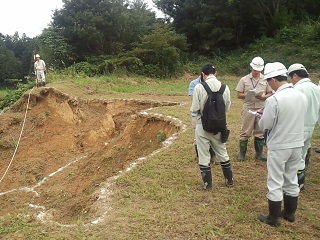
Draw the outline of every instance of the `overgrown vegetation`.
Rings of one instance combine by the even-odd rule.
[[[260,56],[267,62],[279,61],[288,66],[294,63],[301,63],[306,66],[310,73],[318,74],[317,77],[320,77],[319,69],[320,59],[320,46],[318,43],[320,40],[320,21],[310,21],[295,25],[285,27],[273,38],[268,38],[264,37],[256,41],[244,49],[240,49],[230,54],[219,57],[216,60],[218,66],[223,73],[234,74],[242,73],[246,70],[248,70],[248,64],[254,56]]]
[[[28,82],[25,84],[18,83],[14,89],[12,89],[0,90],[0,110],[10,106],[16,102],[27,90],[32,88],[33,87],[33,83],[32,82]]]
[[[163,130],[159,130],[156,137],[157,137],[157,141],[160,142],[162,142],[166,140],[166,135],[164,131]]]

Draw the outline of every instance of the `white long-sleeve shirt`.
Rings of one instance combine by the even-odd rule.
[[[266,99],[266,102],[263,114],[259,122],[260,129],[268,130],[267,145],[269,150],[286,149],[291,148],[302,147],[304,144],[304,120],[308,105],[306,96],[302,93],[294,89],[291,84],[285,84],[278,88],[275,94]]]
[[[318,120],[320,111],[320,90],[319,86],[315,85],[309,78],[304,78],[299,81],[294,85],[294,89],[304,93],[306,95],[308,102],[307,114],[305,116],[305,122],[304,127],[305,131],[313,131],[314,127]]]

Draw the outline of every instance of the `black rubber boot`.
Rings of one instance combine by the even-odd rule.
[[[281,217],[290,222],[294,222],[295,220],[295,213],[297,209],[298,199],[298,197],[293,197],[285,195],[284,196],[284,209],[285,210],[281,211],[280,217]]]
[[[297,174],[298,178],[298,184],[301,192],[302,191],[305,189],[305,171],[304,169],[302,170],[298,170]]]
[[[206,190],[211,190],[212,188],[212,177],[211,168],[212,167],[208,166],[199,165],[200,169],[203,182],[203,189]]]
[[[263,138],[264,136],[264,145],[267,145],[267,141],[268,133],[267,129],[264,133]]]
[[[255,152],[256,151],[255,159],[263,161],[267,161],[267,158],[263,157],[263,156],[262,152],[263,154],[264,139],[255,138],[254,141]]]
[[[197,146],[198,145],[194,144],[195,154],[196,152],[196,158],[195,159],[198,164],[198,153]]]
[[[269,212],[269,214],[267,215],[260,215],[259,218],[260,221],[270,225],[271,226],[276,227],[280,226],[279,218],[281,213],[281,201],[276,202],[274,201],[268,200]]]
[[[233,179],[233,175],[231,166],[230,161],[226,161],[228,162],[220,162],[220,164],[222,168],[223,174],[226,180],[226,186],[229,187],[233,187],[234,184]]]
[[[216,154],[215,153],[211,146],[210,146],[209,150],[210,154],[210,158],[211,156],[210,160],[210,164],[214,164],[214,159]]]
[[[311,151],[311,146],[307,151],[305,159],[305,168],[306,170],[309,164]]]
[[[245,159],[245,157],[247,149],[248,140],[244,141],[245,140],[241,140],[239,141],[240,149],[240,153],[238,157],[238,161],[244,161]]]

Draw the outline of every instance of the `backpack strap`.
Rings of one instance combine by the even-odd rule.
[[[213,94],[213,92],[205,81],[201,82],[201,83],[205,89],[208,95]],[[222,83],[221,82],[221,87],[220,87],[219,91],[217,91],[218,93],[223,94],[225,90],[226,86],[226,84]]]
[[[218,92],[221,94],[223,94],[225,90],[226,86],[226,84],[222,83],[220,88]]]
[[[208,85],[204,80],[203,82],[201,82],[202,85],[205,89],[208,95],[212,94],[213,93],[209,86]]]

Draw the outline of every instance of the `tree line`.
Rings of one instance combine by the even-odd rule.
[[[293,0],[153,0],[158,9],[164,13],[164,17],[158,18],[143,0],[126,1],[122,0],[63,0],[63,7],[54,11],[50,25],[38,36],[34,38],[29,38],[24,34],[20,37],[18,33],[12,36],[0,34],[0,84],[9,79],[20,79],[32,73],[33,51],[38,51],[51,69],[69,69],[91,75],[114,73],[120,71],[157,77],[171,77],[178,73],[191,57],[202,55],[212,58],[220,54],[227,53],[236,49],[243,48],[263,37],[274,38],[280,30],[288,26],[293,26],[304,21],[319,21],[320,1],[308,0],[301,1]]]

